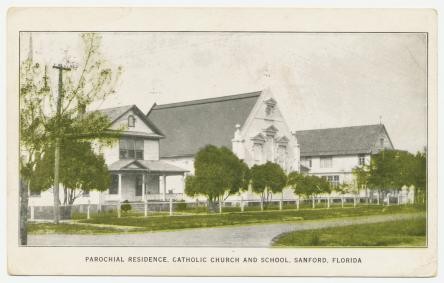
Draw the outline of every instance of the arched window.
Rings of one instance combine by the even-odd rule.
[[[128,118],[128,127],[135,127],[135,117],[133,115],[129,115]]]

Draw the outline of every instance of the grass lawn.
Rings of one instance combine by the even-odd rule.
[[[60,234],[100,234],[117,233],[121,233],[125,231],[125,230],[109,227],[100,227],[82,224],[78,224],[60,223],[56,225],[52,223],[28,223],[28,233],[33,234],[51,234],[55,233]]]
[[[355,208],[309,209],[274,211],[276,210],[260,211],[231,212],[220,214],[216,213],[210,214],[205,214],[201,213],[197,214],[179,215],[170,216],[166,215],[161,215],[145,217],[141,216],[123,216],[120,219],[115,216],[103,217],[93,217],[88,220],[80,220],[75,224],[62,224],[56,225],[49,223],[32,223],[28,224],[30,234],[37,233],[97,234],[100,233],[122,233],[122,229],[114,229],[113,225],[120,226],[114,228],[121,228],[127,226],[137,227],[137,229],[128,230],[138,232],[147,231],[171,230],[193,228],[226,226],[233,225],[241,225],[265,223],[278,223],[296,221],[326,219],[346,217],[352,217],[368,215],[379,215],[399,213],[410,213],[423,211],[423,209],[412,206],[392,206],[388,207],[376,206],[363,206]],[[106,227],[87,226],[81,224],[91,224],[106,225]]]
[[[341,227],[302,231],[286,233],[277,236],[273,241],[273,246],[278,247],[311,247],[315,246],[319,247],[326,246],[358,247],[369,246],[373,247],[378,246],[397,246],[424,247],[426,244],[426,218],[411,218],[413,219],[386,222],[382,223],[352,225]]]
[[[95,218],[79,221],[83,223],[89,223],[140,227],[147,231],[166,230],[205,227],[213,227],[220,226],[278,222],[304,220],[311,220],[369,215],[416,212],[421,210],[411,206],[403,207],[393,206],[389,207],[373,206],[363,207],[354,208],[346,208],[318,209],[273,211],[255,212],[212,214],[202,214],[182,216],[181,215],[175,216],[139,217],[124,217],[118,218],[114,217],[102,218]]]

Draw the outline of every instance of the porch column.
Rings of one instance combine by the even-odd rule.
[[[120,172],[118,175],[118,198],[120,202],[122,199],[122,175]]]
[[[164,175],[162,176],[163,186],[162,197],[163,201],[166,201],[166,175]]]
[[[146,190],[145,177],[145,173],[143,173],[142,176],[142,201],[146,201]]]

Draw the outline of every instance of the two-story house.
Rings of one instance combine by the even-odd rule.
[[[393,145],[384,124],[378,124],[376,125],[369,125],[335,128],[321,129],[298,131],[294,133],[300,145],[301,164],[308,169],[308,174],[325,177],[330,182],[335,185],[342,183],[354,183],[352,169],[365,164],[369,164],[371,155],[385,149],[394,149]]]
[[[111,122],[109,129],[121,131],[121,136],[112,146],[94,147],[98,152],[102,153],[112,177],[111,187],[103,192],[92,191],[86,192],[76,200],[74,204],[84,204],[89,202],[93,204],[107,204],[127,200],[131,202],[139,202],[145,200],[166,200],[173,197],[177,199],[177,195],[172,195],[166,188],[167,178],[178,175],[181,181],[188,170],[159,160],[159,140],[166,138],[162,131],[134,105],[131,105],[100,110],[99,111],[107,116]],[[43,192],[31,194],[29,202],[31,206],[36,205],[52,205],[53,196],[52,189]],[[63,199],[63,188],[60,192],[60,199]]]

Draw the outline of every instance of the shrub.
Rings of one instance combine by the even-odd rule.
[[[185,210],[187,207],[187,203],[186,205],[185,201],[180,201],[176,203],[176,209],[179,210]]]
[[[131,205],[130,205],[128,200],[126,200],[121,204],[121,208],[122,212],[126,213],[132,209]]]

